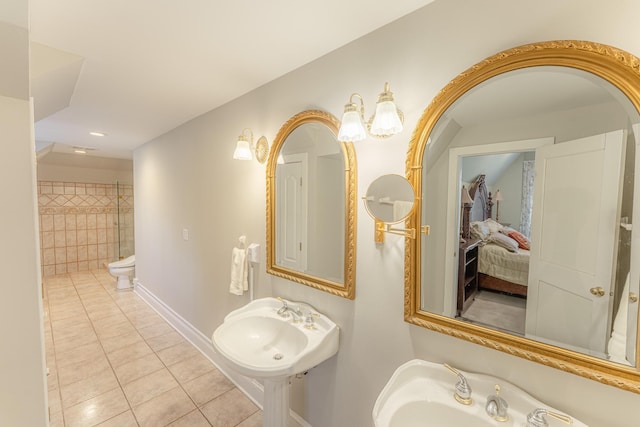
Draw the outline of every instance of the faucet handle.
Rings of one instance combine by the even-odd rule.
[[[527,427],[547,427],[548,423],[544,416],[547,415],[557,419],[566,423],[567,424],[572,424],[573,422],[572,418],[566,415],[550,411],[546,409],[542,408],[537,408],[527,415]]]
[[[488,397],[485,409],[488,415],[493,418],[497,421],[502,422],[508,421],[509,417],[507,412],[509,406],[505,399],[499,395],[500,391],[500,386],[496,384],[495,387],[495,395]]]
[[[460,403],[466,405],[470,405],[473,401],[471,397],[472,390],[467,381],[465,377],[457,370],[446,363],[443,365],[453,373],[458,376],[459,380],[455,387],[454,398]]]

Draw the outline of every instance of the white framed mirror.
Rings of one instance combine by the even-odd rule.
[[[272,274],[352,300],[355,296],[356,210],[356,159],[352,144],[337,141],[339,122],[333,115],[322,111],[310,110],[296,114],[282,126],[273,144],[269,157],[267,169],[267,272]]]
[[[407,242],[405,319],[409,322],[635,392],[640,392],[640,372],[638,368],[638,283],[640,279],[640,239],[631,224],[640,218],[640,186],[636,172],[640,116],[640,76],[637,57],[612,47],[585,41],[555,41],[526,45],[504,51],[482,61],[452,80],[433,100],[417,125],[408,153],[407,176],[420,195],[410,227],[430,226],[432,234]],[[469,190],[471,203],[466,203],[464,190]]]

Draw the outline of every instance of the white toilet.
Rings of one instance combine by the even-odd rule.
[[[131,280],[133,276],[135,268],[135,254],[129,257],[122,260],[116,261],[108,264],[109,271],[111,275],[117,278],[117,290],[129,289],[132,287]]]

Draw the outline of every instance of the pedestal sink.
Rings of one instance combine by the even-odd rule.
[[[213,333],[212,340],[214,347],[230,368],[246,376],[264,381],[264,407],[263,418],[265,427],[280,427],[288,425],[289,411],[289,377],[307,371],[337,353],[339,341],[339,330],[336,324],[307,304],[274,298],[265,298],[256,300],[228,314],[221,325]]]
[[[499,378],[475,373],[461,373],[471,388],[471,403],[467,405],[460,403],[454,396],[457,378],[443,365],[416,359],[401,365],[394,373],[377,398],[372,414],[375,427],[415,427],[428,425],[447,427],[472,426],[476,427],[495,426],[527,426],[527,416],[540,407],[542,413],[537,415],[546,417],[549,426],[565,426],[569,423],[576,427],[588,427],[584,424],[537,400],[519,388]],[[496,394],[496,385],[499,385],[499,396],[508,403],[507,417],[505,421],[497,421],[486,412],[487,398]],[[564,422],[553,416],[564,418]]]

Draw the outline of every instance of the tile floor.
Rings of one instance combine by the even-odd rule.
[[[46,277],[44,281],[44,318],[46,361],[49,370],[48,385],[51,426],[112,426],[117,427],[140,426],[178,426],[257,427],[262,425],[262,412],[243,394],[204,356],[132,291],[119,292],[115,290],[115,280],[104,270]]]

